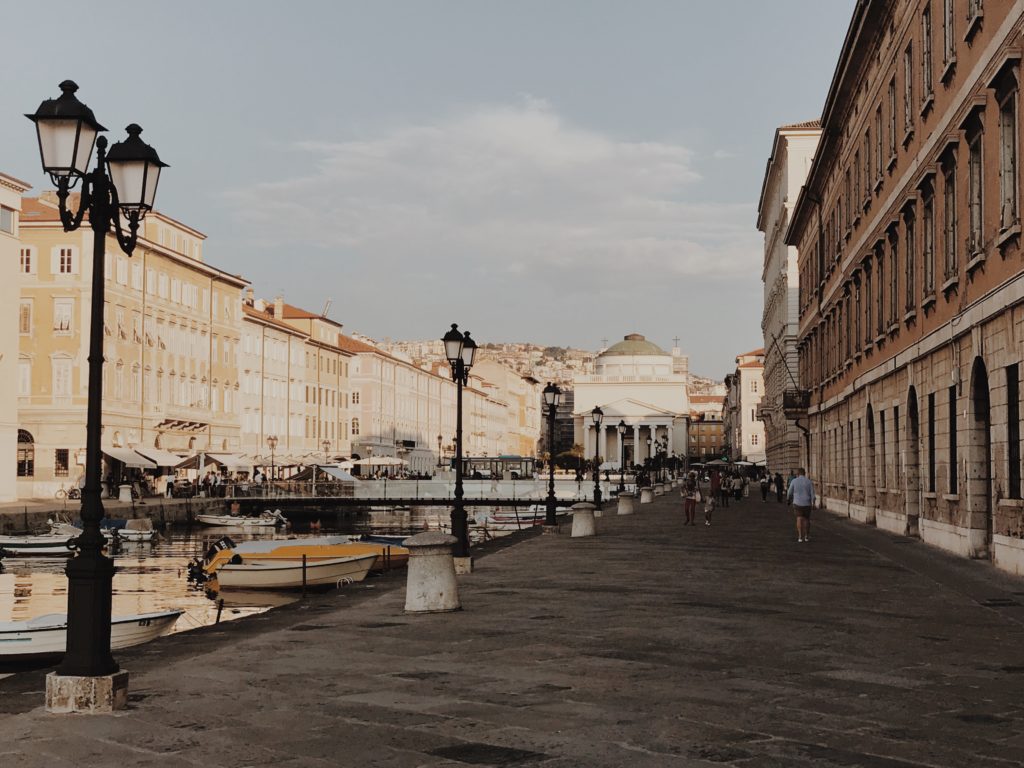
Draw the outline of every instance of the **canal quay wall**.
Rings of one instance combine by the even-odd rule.
[[[1019,697],[1024,664],[1024,583],[984,562],[964,560],[915,540],[814,512],[810,542],[797,544],[791,509],[752,497],[715,511],[711,525],[683,526],[679,497],[673,493],[636,506],[635,514],[598,516],[595,536],[572,538],[564,520],[555,536],[533,530],[475,548],[476,568],[458,579],[462,611],[439,614],[405,614],[404,573],[395,572],[241,620],[190,631],[114,654],[130,675],[128,710],[108,716],[54,716],[43,711],[44,669],[0,679],[0,764],[29,768],[81,765],[109,767],[368,766],[443,768],[492,765],[552,768],[711,768],[723,766],[942,768],[1008,768],[1024,761],[1024,710]]]

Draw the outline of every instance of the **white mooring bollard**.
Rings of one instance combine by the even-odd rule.
[[[455,537],[439,532],[424,532],[404,540],[402,545],[410,550],[407,568],[407,584],[405,612],[414,613],[450,612],[461,609],[452,550],[452,546],[458,542]]]
[[[596,508],[594,504],[587,502],[583,502],[572,505],[572,526],[571,537],[584,537],[596,535],[596,526],[594,512]]]
[[[653,502],[654,495],[653,490],[649,487],[643,487],[640,492],[640,504],[644,504]]]
[[[653,492],[655,496],[659,496],[664,495],[665,490],[664,485],[660,483],[656,483],[656,484],[652,486]]]
[[[626,492],[618,494],[618,504],[617,515],[630,515],[634,514],[634,501],[635,495],[631,493],[624,493]]]

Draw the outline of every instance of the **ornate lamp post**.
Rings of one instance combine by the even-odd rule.
[[[330,441],[325,439],[321,444],[324,452],[325,464],[329,462],[329,453],[331,445]]]
[[[439,433],[437,437],[438,447],[438,467],[439,469],[443,468],[442,453],[442,446],[443,436]]]
[[[652,448],[654,442],[651,438],[647,438],[646,442],[648,449],[648,453],[644,463],[647,465],[647,485],[653,485],[654,479],[654,454]]]
[[[549,477],[548,492],[546,502],[546,511],[545,526],[557,526],[556,515],[556,500],[554,488],[555,448],[555,420],[557,409],[561,403],[562,391],[556,384],[549,382],[543,390],[544,402],[548,409],[547,413],[549,432]]]
[[[456,324],[452,324],[451,328],[442,338],[444,345],[446,358],[450,366],[452,378],[457,387],[456,428],[455,445],[456,477],[453,508],[451,514],[451,522],[452,534],[458,539],[454,553],[454,557],[469,558],[470,552],[467,518],[463,497],[462,389],[468,381],[468,373],[473,364],[477,345],[467,332],[460,332]]]
[[[276,479],[275,462],[275,450],[278,444],[278,437],[275,435],[270,435],[266,438],[266,442],[271,452],[272,463],[271,468],[271,483]]]
[[[106,236],[113,230],[122,251],[130,256],[136,246],[138,229],[146,213],[152,209],[161,169],[166,167],[154,149],[139,139],[142,129],[134,123],[127,127],[128,138],[107,149],[107,139],[97,135],[106,129],[97,122],[92,111],[75,97],[78,86],[68,79],[60,84],[61,97],[43,101],[35,113],[26,116],[35,123],[43,168],[57,188],[61,222],[65,231],[78,230],[87,214],[93,233],[93,266],[91,294],[86,437],[86,468],[81,511],[84,532],[76,539],[78,555],[68,562],[68,621],[66,653],[57,671],[60,676],[99,677],[119,672],[110,650],[113,561],[102,554],[104,538],[98,525],[104,514],[101,498],[101,454],[103,362],[103,322]],[[82,185],[78,212],[67,209],[68,196],[80,180]],[[96,167],[88,171],[94,145],[98,148]]]
[[[597,509],[601,509],[602,498],[600,486],[600,473],[599,466],[601,455],[601,428],[604,416],[603,411],[599,406],[595,406],[592,410],[591,414],[596,433],[593,475],[594,483],[594,504]]]
[[[621,419],[617,427],[620,438],[621,453],[620,454],[620,478],[618,488],[618,493],[625,493],[625,487],[624,477],[625,471],[625,435],[628,425]]]

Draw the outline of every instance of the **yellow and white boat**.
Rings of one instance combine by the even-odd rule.
[[[300,539],[248,541],[236,545],[226,536],[213,546],[204,561],[202,569],[207,577],[215,577],[224,565],[245,563],[276,564],[300,563],[305,555],[307,564],[341,558],[358,557],[372,554],[377,557],[370,569],[379,571],[406,565],[409,557],[409,549],[391,544],[354,540],[348,536],[325,536]]]

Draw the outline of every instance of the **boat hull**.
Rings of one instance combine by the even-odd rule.
[[[66,649],[67,633],[66,614],[55,614],[30,621],[0,622],[0,660],[22,660],[42,657],[63,655]],[[111,624],[111,650],[117,650],[148,642],[170,631],[184,611],[179,609],[121,617],[113,617]]]
[[[300,560],[281,560],[273,562],[264,561],[222,565],[216,573],[218,583],[221,588],[273,589],[284,589],[301,588],[303,584],[303,566]],[[307,561],[305,586],[333,586],[344,580],[363,581],[377,559],[376,553],[364,555],[323,560]]]
[[[225,515],[196,515],[196,519],[199,523],[210,526],[225,527],[254,528],[274,528],[279,522],[273,518],[260,518]]]

